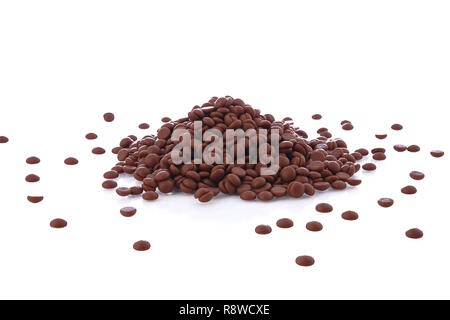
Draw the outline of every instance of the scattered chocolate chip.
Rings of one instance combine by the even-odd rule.
[[[114,121],[115,117],[113,113],[105,113],[103,116],[103,117],[106,122],[110,122]]]
[[[343,212],[341,216],[342,218],[342,219],[351,221],[359,219],[357,218],[359,217],[357,213],[353,211],[346,211],[344,212]]]
[[[103,177],[106,179],[114,179],[119,177],[119,173],[117,171],[111,170],[112,171],[108,171],[104,173]]]
[[[350,123],[345,123],[342,127],[343,130],[347,130],[348,131],[353,129],[354,128],[352,124]]]
[[[153,191],[147,191],[142,194],[142,198],[145,200],[151,201],[154,200],[158,199],[158,193],[157,193]]]
[[[444,151],[438,150],[432,150],[430,153],[432,156],[438,158],[443,156],[444,155]]]
[[[37,203],[41,202],[44,198],[43,196],[27,196],[27,200],[32,203]]]
[[[322,230],[323,229],[323,225],[319,222],[315,221],[311,221],[306,224],[306,229],[313,232],[317,232]]]
[[[403,128],[404,127],[400,124],[393,124],[391,127],[392,129],[398,131],[398,130],[402,130]]]
[[[409,230],[405,233],[408,238],[415,239],[419,239],[423,237],[423,233],[420,229],[414,228]]]
[[[294,224],[292,220],[287,218],[282,218],[277,221],[276,224],[279,228],[289,228],[293,227]]]
[[[264,235],[268,234],[272,232],[272,228],[268,225],[259,225],[255,228],[255,232],[258,234]]]
[[[85,138],[89,140],[94,140],[98,138],[97,134],[93,133],[90,133],[86,134]]]
[[[40,177],[34,174],[30,174],[25,177],[25,180],[30,183],[34,183],[40,181]]]
[[[381,161],[386,159],[386,155],[385,154],[381,152],[378,152],[374,154],[373,155],[372,157],[374,160]]]
[[[362,181],[358,179],[348,179],[347,182],[350,186],[355,186],[360,185]]]
[[[425,177],[424,173],[417,171],[414,171],[410,172],[410,177],[415,180],[421,180]]]
[[[9,138],[5,136],[0,136],[0,143],[3,144],[9,142]]]
[[[410,152],[418,152],[420,151],[420,147],[417,145],[411,145],[406,149]]]
[[[381,140],[385,139],[387,136],[387,134],[376,134],[375,137]]]
[[[407,146],[401,144],[397,144],[392,148],[398,152],[403,152],[407,150]]]
[[[330,204],[326,203],[321,203],[317,205],[316,206],[316,210],[319,212],[324,213],[328,213],[332,211],[333,209],[333,208]]]
[[[255,200],[257,196],[255,192],[248,190],[250,191],[245,191],[240,194],[240,198],[243,200],[249,201],[254,200]]]
[[[167,117],[164,117],[160,120],[165,123],[166,123],[171,121],[171,118]]]
[[[312,119],[317,120],[319,120],[323,117],[319,114],[314,114],[313,116],[312,114]]]
[[[100,147],[95,147],[97,148],[93,148],[92,151],[93,154],[100,155],[105,153],[105,149],[104,149]]]
[[[31,164],[31,165],[40,163],[40,159],[38,157],[32,156],[28,158],[27,157],[26,162],[27,164]]]
[[[370,153],[369,152],[368,150],[364,148],[361,148],[354,151],[357,152],[361,154],[362,156],[366,156]]]
[[[135,242],[133,245],[133,249],[137,251],[145,251],[149,250],[151,246],[149,242],[144,240],[142,240]]]
[[[363,165],[362,168],[367,171],[372,171],[376,170],[377,167],[376,166],[374,163],[367,163]]]
[[[113,189],[117,187],[117,182],[113,180],[107,180],[102,183],[102,187],[106,189]]]
[[[393,199],[387,198],[382,198],[378,200],[378,204],[382,207],[386,207],[384,208],[391,207],[393,205],[394,201]]]
[[[410,194],[414,194],[418,191],[417,190],[414,186],[408,185],[410,186],[406,186],[401,189],[401,192],[405,194],[412,195]]]
[[[50,222],[50,226],[53,228],[63,228],[67,226],[67,221],[63,219],[57,218],[55,219],[54,219]]]
[[[147,123],[142,123],[137,126],[141,129],[146,130],[144,129],[149,129],[150,127],[151,126]]]
[[[300,256],[295,259],[296,264],[297,264],[304,267],[308,267],[314,265],[315,261],[313,257],[309,256]]]
[[[128,196],[132,193],[131,192],[130,188],[124,187],[120,187],[116,189],[116,192],[118,195],[123,197]],[[114,180],[113,182],[115,182]]]
[[[135,215],[137,211],[137,209],[133,207],[125,207],[120,209],[120,213],[125,217],[131,217]]]
[[[70,157],[66,159],[65,158],[64,163],[67,165],[74,165],[78,164],[78,160],[76,158]]]
[[[379,148],[375,148],[371,150],[372,155],[373,154],[380,153],[384,153],[386,152],[385,148],[377,147]]]

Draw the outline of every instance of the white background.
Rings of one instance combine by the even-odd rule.
[[[428,154],[433,148],[449,151],[447,113],[450,101],[450,5],[449,1],[233,1],[18,1],[0,1],[0,134],[10,137],[10,143],[0,145],[0,298],[115,298],[188,299],[443,298],[450,298],[449,258],[448,155],[436,160]],[[216,95],[233,95],[279,118],[290,116],[313,137],[316,129],[326,125],[335,136],[345,138],[350,148],[386,146],[388,159],[378,164],[377,172],[357,174],[364,180],[361,186],[339,192],[330,192],[298,200],[286,199],[269,203],[245,203],[237,198],[223,196],[207,204],[199,204],[191,196],[180,194],[160,197],[158,201],[145,203],[140,199],[119,199],[114,192],[101,189],[102,174],[116,162],[112,154],[96,156],[89,152],[95,145],[111,150],[124,135],[154,133],[162,116],[182,117],[194,106]],[[392,144],[418,144],[423,148],[418,154],[393,152]],[[295,265],[296,256],[310,254],[317,260],[313,267],[305,268]],[[403,233],[411,227],[420,227],[426,235],[422,240],[409,240]],[[134,252],[131,244],[140,239],[150,240],[152,247],[148,252]],[[263,223],[273,225],[274,232],[266,237],[254,234],[254,226]],[[336,208],[331,214],[317,214],[313,206],[326,200]],[[277,218],[292,217],[295,227],[284,231],[274,226]],[[322,233],[307,232],[304,225],[313,219],[325,224]],[[134,205],[139,211],[133,218],[123,218],[118,211],[124,205]],[[57,216],[68,220],[68,227],[60,230],[51,229],[48,222]],[[354,222],[343,221],[339,215],[346,210],[356,210],[361,218]],[[395,205],[387,210],[377,206],[377,199],[384,196],[395,198]],[[408,184],[416,185],[418,193],[410,197],[400,193],[400,188]],[[338,123],[345,118],[352,121],[356,130],[344,133]],[[412,181],[407,173],[418,169],[427,175],[423,181]],[[40,183],[26,184],[23,177],[31,172],[41,175]],[[81,164],[70,168],[62,163],[67,156],[77,156]],[[26,195],[45,195],[43,203],[33,204],[26,201]],[[27,156],[40,156],[42,163],[34,166],[24,164]],[[110,111],[117,115],[113,123],[103,122],[102,113]],[[403,123],[405,130],[397,132],[390,130],[391,123]],[[100,136],[95,142],[83,138],[91,130]],[[141,122],[150,122],[151,130],[143,131],[136,127]],[[309,117],[314,113],[323,113],[324,119],[315,122]],[[375,133],[388,133],[387,140],[375,139]],[[131,186],[133,179],[122,179],[119,184]]]

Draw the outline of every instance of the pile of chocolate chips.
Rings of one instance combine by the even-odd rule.
[[[178,190],[185,193],[192,194],[201,202],[208,202],[220,193],[230,195],[239,194],[242,200],[253,200],[257,198],[263,202],[288,195],[295,198],[300,198],[305,194],[311,196],[318,190],[323,191],[331,188],[341,190],[349,185],[354,186],[362,182],[351,177],[361,168],[357,161],[364,157],[361,153],[348,151],[346,142],[341,139],[331,139],[331,135],[325,127],[321,129],[317,138],[309,140],[307,133],[294,125],[290,117],[277,122],[272,114],[264,114],[241,100],[227,96],[219,98],[214,97],[202,105],[193,107],[186,117],[176,120],[165,117],[156,135],[148,135],[139,140],[134,136],[124,137],[113,151],[117,156],[119,162],[103,176],[116,177],[121,173],[132,174],[140,185],[132,187],[120,187],[115,190],[120,196],[141,195],[146,200],[154,200],[158,198],[156,191],[165,194]],[[171,140],[172,131],[181,128],[189,130],[193,137],[194,121],[202,121],[204,131],[212,127],[224,133],[226,129],[256,129],[268,129],[269,136],[272,129],[279,129],[280,169],[271,176],[261,175],[262,164],[184,164],[176,165],[171,158],[171,151],[179,141]],[[118,185],[113,181],[108,180],[102,183],[105,188],[114,188]]]

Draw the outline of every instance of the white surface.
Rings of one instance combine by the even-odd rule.
[[[1,1],[0,6],[0,134],[10,137],[10,143],[0,145],[0,298],[269,298],[450,298],[449,259],[448,162],[448,117],[450,77],[450,3],[446,1],[157,1]],[[110,150],[124,135],[154,132],[162,116],[181,117],[194,105],[207,101],[211,96],[230,94],[280,118],[290,116],[311,135],[322,125],[346,140],[350,148],[386,146],[388,159],[374,173],[358,173],[364,184],[348,191],[323,193],[310,199],[274,201],[268,204],[245,202],[225,196],[203,205],[186,195],[161,196],[158,201],[145,203],[139,199],[124,200],[101,188],[102,174],[116,162],[111,154],[96,156],[89,152],[96,145]],[[392,144],[419,144],[423,150],[417,154],[393,152]],[[304,253],[314,256],[317,264],[309,269],[297,266],[293,260]],[[408,240],[403,233],[411,227],[420,227],[426,235],[422,240]],[[252,229],[259,223],[272,224],[274,232],[267,236],[257,236]],[[332,214],[317,214],[313,207],[324,200],[335,206]],[[54,217],[67,218],[68,228],[56,231],[47,226]],[[284,231],[274,226],[277,218],[292,217],[295,227]],[[142,239],[150,240],[152,247],[147,253],[132,250],[133,242]],[[324,223],[324,231],[311,234],[303,226],[312,219]],[[124,205],[134,205],[139,211],[133,218],[123,218],[118,211]],[[358,211],[361,220],[349,223],[339,216],[345,209]],[[395,205],[387,210],[377,206],[377,199],[384,196],[395,198]],[[400,188],[408,184],[416,185],[419,193],[410,197],[400,193]],[[339,128],[340,120],[351,119],[356,129],[346,133]],[[418,169],[426,174],[424,181],[412,181],[407,173]],[[23,178],[31,172],[41,175],[41,183],[27,184]],[[80,165],[67,168],[62,161],[68,156],[79,157]],[[25,200],[27,195],[45,195],[41,204],[30,204]],[[42,163],[33,167],[25,164],[26,156],[40,156]],[[431,158],[430,149],[444,149],[447,153],[443,159]],[[105,124],[101,115],[108,111],[116,113],[116,121]],[[406,129],[397,133],[389,129],[392,123],[401,122]],[[100,135],[97,141],[84,140],[84,134],[92,131]],[[144,132],[136,127],[141,122],[151,122],[151,129]],[[325,115],[321,121],[310,120],[315,112]],[[375,139],[375,133],[388,133],[387,140]]]

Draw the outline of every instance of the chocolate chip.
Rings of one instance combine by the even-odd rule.
[[[103,177],[106,179],[114,179],[119,177],[119,173],[117,171],[111,170],[112,171],[108,171],[104,173]]]
[[[315,221],[311,221],[306,224],[306,229],[313,232],[317,232],[322,230],[323,229],[323,225],[319,222]]]
[[[289,228],[293,227],[294,224],[292,220],[288,218],[282,218],[277,221],[276,224],[279,228]]]
[[[122,197],[128,196],[132,193],[131,192],[130,188],[124,187],[120,187],[116,189],[116,193],[120,196],[124,196]],[[114,180],[113,182],[115,182]]]
[[[401,192],[405,194],[412,195],[410,194],[414,194],[418,191],[417,190],[414,186],[408,185],[410,186],[406,186],[401,189]]]
[[[27,200],[32,203],[37,203],[41,202],[44,198],[43,196],[27,196]]]
[[[143,130],[151,128],[149,127],[151,126],[147,123],[142,123],[138,125],[139,129],[143,129]]]
[[[272,228],[268,225],[258,225],[255,229],[255,231],[257,234],[264,235],[268,234],[272,232]]]
[[[350,186],[355,186],[360,185],[362,181],[358,179],[348,179],[347,182]]]
[[[25,180],[30,183],[34,183],[40,181],[40,177],[34,174],[30,174],[25,177]]]
[[[342,218],[342,219],[351,221],[359,219],[357,218],[359,217],[357,213],[353,211],[346,211],[344,212],[343,212],[341,216]]]
[[[305,190],[305,188],[303,184],[299,182],[294,181],[289,184],[287,190],[288,195],[295,198],[299,198],[304,194]]]
[[[367,163],[363,165],[362,168],[367,171],[372,171],[376,170],[377,167],[376,166],[374,163]]]
[[[93,133],[90,133],[86,134],[85,138],[89,140],[94,140],[98,138],[97,134]]]
[[[145,251],[149,250],[151,246],[149,242],[144,240],[142,240],[135,242],[133,245],[133,249],[137,251]]]
[[[273,194],[269,191],[263,191],[259,193],[258,192],[258,196],[257,194],[259,200],[264,201],[269,201],[273,199]]]
[[[102,187],[106,189],[113,189],[117,187],[117,182],[113,180],[107,180],[102,183]]]
[[[394,204],[394,200],[389,198],[382,198],[378,200],[378,204],[382,207],[386,207],[384,208],[390,207]]]
[[[100,147],[95,147],[97,148],[93,148],[92,151],[93,154],[100,155],[105,153],[105,149],[104,149]]]
[[[417,171],[414,171],[410,172],[410,177],[415,180],[421,180],[425,177],[424,173]]]
[[[55,218],[57,219],[53,219],[50,223],[50,226],[53,228],[63,228],[67,226],[67,221],[63,219],[59,218]]]
[[[66,159],[65,158],[64,163],[67,165],[74,165],[78,164],[78,160],[76,158],[70,157]]]
[[[157,193],[153,191],[147,191],[142,194],[142,198],[145,200],[152,201],[158,199],[158,193]]]
[[[386,159],[386,155],[385,154],[381,152],[378,152],[372,155],[374,156],[372,158],[375,160],[381,161]]]
[[[333,208],[330,204],[326,203],[321,203],[317,205],[316,206],[316,210],[319,212],[324,213],[328,213],[332,211],[333,209]]]
[[[309,256],[298,256],[295,261],[299,266],[308,267],[314,265],[315,261],[313,257]]]
[[[381,140],[385,139],[387,136],[387,134],[376,134],[375,137]]]
[[[391,127],[392,129],[398,131],[398,130],[402,130],[403,128],[404,127],[400,124],[393,124]]]
[[[312,114],[312,119],[317,120],[319,120],[323,117],[319,114],[314,114],[313,116]]]
[[[385,148],[377,147],[379,148],[375,148],[371,150],[372,155],[373,154],[380,153],[384,153],[386,152]]]
[[[432,156],[438,158],[443,156],[444,155],[444,151],[438,150],[432,150],[430,153]]]
[[[113,113],[105,113],[103,116],[103,117],[106,122],[110,122],[114,121],[115,117]]]
[[[397,144],[392,148],[398,152],[403,152],[407,150],[407,146],[401,144]]]
[[[165,123],[166,123],[171,121],[171,118],[167,117],[164,117],[160,120]]]
[[[405,232],[405,234],[408,238],[415,239],[419,239],[423,237],[423,233],[420,229],[416,228],[414,228]]]
[[[420,147],[417,145],[411,145],[406,149],[410,152],[418,152],[420,151]]]
[[[40,159],[38,157],[32,156],[28,158],[27,157],[26,162],[27,164],[31,164],[31,165],[40,163]]]
[[[120,213],[125,217],[130,217],[135,215],[137,211],[137,209],[133,207],[125,207],[120,209]]]
[[[9,138],[5,136],[0,136],[0,143],[3,144],[9,142]]]
[[[369,152],[367,149],[361,148],[354,151],[357,152],[361,154],[362,156],[366,156],[370,153]]]
[[[354,128],[352,124],[350,123],[345,123],[342,127],[343,130],[347,130],[348,131],[353,129]]]
[[[274,196],[279,198],[284,197],[287,193],[287,188],[279,186],[275,186],[271,188],[271,191]]]
[[[245,191],[240,194],[240,198],[243,200],[249,201],[254,200],[255,200],[257,196],[255,192],[251,191]]]

